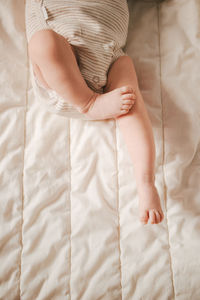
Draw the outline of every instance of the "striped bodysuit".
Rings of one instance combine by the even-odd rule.
[[[107,73],[112,63],[119,57],[127,54],[123,51],[126,41],[128,29],[129,17],[128,5],[126,0],[35,0],[26,0],[26,8],[25,12],[26,22],[26,32],[28,43],[34,33],[42,29],[52,29],[57,33],[65,37],[75,50],[79,66],[81,73],[89,87],[96,92],[103,93],[103,88],[107,82]],[[58,95],[55,91],[48,90],[41,86],[34,76],[32,76],[32,82],[37,95],[42,98],[51,111],[63,115],[75,117],[81,117],[79,112],[69,103]]]

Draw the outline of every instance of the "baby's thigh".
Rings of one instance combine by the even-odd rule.
[[[62,63],[63,60],[66,59],[66,54],[67,50],[71,52],[71,51],[75,54],[73,48],[63,36],[50,29],[43,29],[45,30],[40,30],[34,33],[28,44],[28,48],[29,56],[32,62],[36,64],[40,67],[43,67],[41,66],[49,63],[49,62]]]
[[[57,34],[51,30],[45,30],[40,30],[34,33],[30,40],[28,44],[28,51],[30,59],[34,62],[35,62],[42,59],[53,58],[53,53],[55,53],[56,47],[57,38]]]
[[[133,87],[134,91],[138,89],[138,82],[136,73],[134,65],[132,59],[127,55],[126,55],[118,57],[111,66],[108,72],[107,84],[106,85],[103,92],[107,92],[120,87],[125,86],[129,86]]]

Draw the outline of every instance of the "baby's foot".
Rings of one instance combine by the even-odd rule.
[[[140,220],[143,224],[147,224],[149,219],[152,225],[153,224],[157,224],[163,221],[164,215],[161,207],[160,200],[157,190],[154,184],[149,184],[151,183],[146,184],[146,182],[139,190],[138,192],[139,196],[139,210]]]
[[[123,86],[125,87],[118,88],[104,94],[100,94],[94,93],[93,97],[92,97],[87,105],[83,108],[79,109],[80,112],[85,114],[88,118],[96,120],[105,119],[115,118],[123,114],[125,114],[129,112],[129,111],[132,107],[135,101],[136,97],[134,92],[132,88],[128,86]]]

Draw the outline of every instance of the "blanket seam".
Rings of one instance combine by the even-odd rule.
[[[70,225],[69,232],[70,230],[69,239],[70,243],[69,250],[69,271],[70,269],[69,276],[69,286],[68,284],[69,292],[69,296],[70,300],[71,300],[71,258],[72,260],[71,253],[71,244],[72,246],[71,239],[71,205],[71,139],[70,135],[71,131],[71,118],[69,118],[68,120],[67,118],[68,128],[68,155],[69,173],[69,187],[68,185],[69,192],[69,196],[70,210],[69,208],[70,213],[69,216],[70,220],[68,224]]]
[[[117,208],[118,224],[119,224],[118,229],[118,239],[119,257],[119,266],[120,280],[121,298],[122,300],[122,268],[121,253],[120,236],[120,221],[119,204],[119,166],[118,168],[119,159],[118,161],[117,143],[118,145],[117,140],[117,122],[116,120],[114,121],[115,127],[115,136],[115,160],[116,168],[117,172],[116,177],[117,193],[116,191]]]
[[[172,257],[170,249],[171,249],[170,242],[169,232],[169,228],[167,210],[167,189],[165,171],[165,138],[164,119],[164,107],[162,89],[162,84],[161,86],[162,78],[161,80],[162,75],[162,71],[161,52],[161,46],[160,27],[160,7],[162,4],[157,3],[157,18],[158,36],[159,56],[159,69],[160,89],[160,94],[161,106],[162,126],[162,177],[164,192],[164,202],[166,214],[166,219],[168,243],[169,251],[168,250],[169,256],[170,267],[173,293],[173,299],[175,299],[174,277],[172,265]]]
[[[29,59],[27,43],[26,44],[26,62],[27,74],[26,89],[25,93],[24,114],[24,121],[23,119],[24,126],[23,131],[24,135],[23,146],[22,160],[23,158],[22,165],[23,163],[22,167],[21,192],[21,225],[20,223],[21,231],[20,239],[21,245],[21,250],[19,266],[19,299],[21,299],[22,290],[21,289],[21,273],[22,265],[21,267],[22,262],[23,242],[23,233],[24,215],[24,173],[25,161],[25,157],[26,137],[26,126],[27,110],[28,96],[28,92],[30,76],[29,71],[30,73],[29,63]],[[24,4],[25,6],[25,1],[27,0],[24,0]]]

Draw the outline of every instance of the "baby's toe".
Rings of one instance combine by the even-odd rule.
[[[133,100],[123,100],[123,104],[128,104],[133,105],[135,101]]]
[[[121,108],[123,110],[129,110],[132,106],[133,105],[123,104]]]
[[[162,211],[159,211],[160,217],[160,221],[161,223],[164,218],[164,215]]]
[[[155,224],[156,222],[156,217],[155,210],[151,209],[149,212],[149,216],[151,224]]]
[[[126,114],[130,111],[127,109],[122,109],[121,112],[121,114]]]
[[[149,214],[148,211],[144,210],[145,211],[140,212],[140,220],[143,224],[147,224],[149,218]]]
[[[154,212],[156,216],[156,224],[160,223],[161,221],[161,217],[158,211],[156,209]]]
[[[123,100],[133,100],[133,102],[136,98],[135,94],[133,93],[127,93],[125,94],[124,94],[121,96]]]
[[[132,87],[126,86],[124,86],[120,88],[120,91],[122,95],[125,94],[129,93],[133,94],[133,92],[134,92]]]

